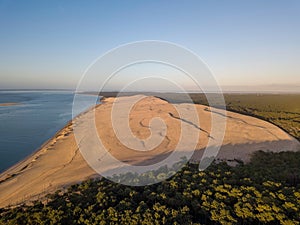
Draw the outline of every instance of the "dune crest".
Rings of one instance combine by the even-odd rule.
[[[253,152],[260,150],[276,152],[285,151],[300,151],[300,143],[284,131],[272,124],[259,119],[231,112],[227,112],[201,105],[195,105],[200,121],[200,127],[189,121],[182,121],[173,105],[161,99],[149,96],[140,101],[133,107],[129,116],[129,123],[132,133],[142,140],[146,140],[151,134],[149,130],[152,117],[159,117],[164,121],[167,128],[160,145],[149,151],[135,151],[123,145],[117,138],[112,127],[111,111],[115,98],[106,98],[102,104],[97,106],[88,112],[80,115],[71,122],[54,137],[50,140],[38,151],[29,157],[6,171],[0,175],[0,207],[16,204],[28,200],[33,200],[57,189],[93,177],[99,176],[85,161],[76,142],[73,130],[73,126],[79,126],[84,124],[85,119],[95,113],[96,129],[104,145],[114,157],[124,162],[134,165],[145,163],[150,164],[163,159],[169,155],[176,146],[180,135],[180,124],[184,123],[192,129],[196,129],[199,134],[199,140],[192,158],[193,161],[199,161],[209,140],[211,128],[211,113],[221,117],[226,117],[227,121],[225,136],[217,159],[222,160],[233,160],[238,159],[247,162]],[[132,97],[118,97],[118,104],[127,104]],[[189,110],[190,104],[182,104],[179,106]],[[91,131],[86,126],[86,136]],[[107,169],[114,169],[112,165],[107,165]],[[160,130],[156,138],[159,138]]]

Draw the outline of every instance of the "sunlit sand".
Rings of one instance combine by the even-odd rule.
[[[115,158],[132,165],[149,164],[161,160],[173,151],[180,137],[180,125],[181,121],[177,116],[175,108],[172,104],[155,97],[146,97],[133,107],[129,119],[129,125],[134,135],[142,140],[150,136],[149,125],[152,117],[159,117],[165,122],[167,129],[166,135],[159,146],[149,151],[134,151],[123,145],[114,134],[111,123],[111,110],[115,98],[108,98],[94,109],[77,117],[45,144],[38,151],[0,175],[0,207],[17,204],[23,201],[40,198],[46,194],[55,190],[86,179],[99,176],[85,161],[75,140],[72,124],[84,126],[84,121],[95,113],[96,130],[103,144]],[[192,158],[193,163],[199,161],[210,137],[211,125],[211,112],[220,117],[227,117],[226,133],[219,153],[217,157],[218,160],[232,161],[237,159],[248,162],[252,153],[259,150],[276,152],[285,151],[300,151],[300,143],[284,131],[272,124],[259,119],[231,112],[226,113],[222,110],[210,108],[202,105],[195,105],[199,116],[200,128],[187,123],[189,121],[183,121],[192,129],[196,129],[199,134],[199,140]],[[119,97],[119,103],[124,104],[133,97]],[[89,127],[86,127],[86,136],[91,135]],[[107,169],[115,169],[107,161]],[[186,104],[181,104],[188,109],[192,105]]]

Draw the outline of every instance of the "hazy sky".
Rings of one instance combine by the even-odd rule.
[[[0,1],[0,88],[74,88],[85,70],[94,59],[111,49],[128,42],[144,40],[161,40],[173,42],[186,47],[200,56],[209,66],[224,89],[241,90],[300,90],[300,1],[202,1],[37,1]]]

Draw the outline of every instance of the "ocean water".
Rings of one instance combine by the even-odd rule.
[[[0,172],[2,172],[35,151],[46,141],[67,124],[72,118],[72,106],[74,94],[70,92],[36,91],[0,91],[0,104],[13,102],[20,103],[19,105],[9,106],[0,106]],[[76,109],[75,115],[76,115],[86,110],[98,101],[97,96],[87,95],[79,95],[80,107]]]

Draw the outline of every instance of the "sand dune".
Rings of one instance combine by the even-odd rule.
[[[131,165],[150,164],[161,160],[169,155],[177,145],[180,135],[180,127],[183,122],[189,131],[197,131],[199,135],[194,153],[192,157],[192,161],[199,161],[208,142],[211,137],[211,115],[213,114],[220,118],[224,116],[227,120],[225,136],[218,156],[219,160],[230,160],[237,159],[248,161],[252,153],[259,150],[278,152],[283,151],[300,151],[300,143],[295,139],[277,127],[265,121],[231,112],[226,113],[222,110],[196,104],[196,109],[200,119],[200,128],[192,122],[187,120],[181,120],[174,106],[165,101],[155,97],[145,97],[131,109],[128,122],[134,135],[141,140],[141,145],[147,151],[136,151],[122,144],[116,136],[112,125],[111,114],[114,98],[109,98],[92,110],[79,116],[50,140],[37,152],[0,175],[0,207],[19,203],[25,200],[38,198],[44,194],[97,175],[84,159],[76,142],[73,130],[78,127],[82,127],[85,138],[92,136],[92,129],[84,122],[95,116],[96,131],[103,144],[115,158]],[[166,128],[164,136],[160,130],[154,130],[152,136],[154,141],[161,140],[161,144],[152,149],[152,143],[146,141],[151,135],[150,128],[152,124],[150,120],[154,117],[159,117],[164,121]],[[119,97],[117,104],[125,108],[132,97]],[[104,157],[101,162],[108,171],[114,169],[114,164],[107,162]],[[180,104],[181,108],[187,110],[191,108],[191,104]],[[88,142],[91,148],[96,145],[92,142]],[[190,143],[185,143],[187,147]],[[185,151],[189,151],[188,147]]]

